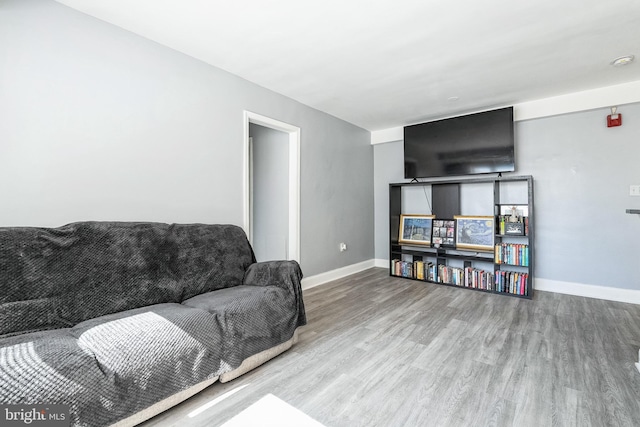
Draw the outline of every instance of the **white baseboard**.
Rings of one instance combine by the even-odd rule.
[[[566,282],[540,278],[535,278],[534,283],[534,289],[538,290],[600,299],[621,302],[636,304],[640,304],[640,290],[627,289],[601,286],[570,282]]]
[[[375,259],[374,261],[375,263],[375,267],[385,268],[389,269],[390,267],[390,265],[389,260],[381,259]]]
[[[345,277],[349,275],[357,273],[376,266],[375,259],[371,259],[362,262],[343,267],[323,273],[305,278],[302,279],[302,289],[306,290],[325,283]]]
[[[534,278],[534,289],[538,290],[585,297],[636,304],[640,304],[640,290],[609,287],[570,282],[559,281],[540,278]],[[389,261],[382,259],[374,259],[375,267],[389,268]]]

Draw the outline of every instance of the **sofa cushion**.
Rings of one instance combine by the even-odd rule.
[[[105,316],[80,323],[73,328],[25,334],[0,340],[0,401],[6,404],[31,403],[59,403],[72,405],[72,422],[92,420],[95,425],[108,425],[206,379],[217,377],[221,370],[221,332],[217,317],[207,312],[177,304],[160,304]]]
[[[244,359],[291,338],[297,326],[298,316],[297,307],[291,293],[284,289],[276,286],[247,286],[243,285],[202,294],[184,301],[183,305],[208,311],[217,317],[222,329],[223,358],[223,364],[228,365],[232,368],[238,367]]]
[[[79,222],[56,228],[12,227],[0,228],[0,337],[41,330],[71,327],[82,321],[110,313],[161,303],[177,303],[201,293],[241,284],[246,268],[256,259],[242,229],[236,226],[222,225],[107,222]]]
[[[181,301],[206,292],[241,285],[247,268],[256,261],[253,251],[242,228],[231,225],[183,225],[173,224],[171,228],[172,239],[180,249],[175,264],[175,272],[179,279],[182,290]]]
[[[107,407],[117,407],[122,404],[123,397],[112,380],[104,375],[93,355],[80,347],[76,338],[69,333],[69,328],[60,330],[26,334],[0,340],[0,401],[4,404],[41,404],[46,403],[70,405],[72,417],[76,419],[82,416],[84,420],[94,419],[97,421],[103,419],[108,413]]]
[[[69,403],[82,394],[96,387],[103,389],[105,396],[111,395],[114,389],[105,380],[103,373],[98,366],[93,355],[80,348],[75,337],[70,334],[69,329],[62,329],[54,331],[26,334],[19,336],[0,340],[0,401],[7,404],[28,403],[57,402],[62,398],[67,401],[60,403]],[[15,387],[18,383],[22,387]]]

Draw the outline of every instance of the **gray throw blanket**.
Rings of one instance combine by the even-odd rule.
[[[56,228],[0,228],[0,404],[70,404],[73,426],[100,426],[112,424],[182,390],[236,368],[246,358],[290,339],[297,327],[306,323],[300,283],[302,275],[298,264],[292,261],[257,263],[242,228],[228,225],[82,222]]]

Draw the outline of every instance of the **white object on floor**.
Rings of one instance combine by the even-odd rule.
[[[639,361],[636,363],[635,364],[635,365],[639,372],[640,372],[640,351],[639,349],[639,353],[638,357]]]
[[[251,384],[248,383],[231,390],[216,398],[206,403],[188,414],[188,418],[193,418],[197,416],[201,413],[204,412],[215,405],[229,397],[245,388]]]
[[[222,427],[245,427],[250,426],[273,427],[324,427],[324,425],[315,420],[303,412],[271,394],[267,394],[259,400],[222,425]]]

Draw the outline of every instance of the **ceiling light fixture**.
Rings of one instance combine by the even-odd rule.
[[[615,59],[611,62],[611,65],[616,66],[622,66],[627,65],[633,62],[635,58],[634,55],[625,55],[627,56],[622,56]]]
[[[452,96],[447,99],[450,102],[454,102],[459,100],[459,97],[455,96]]]

